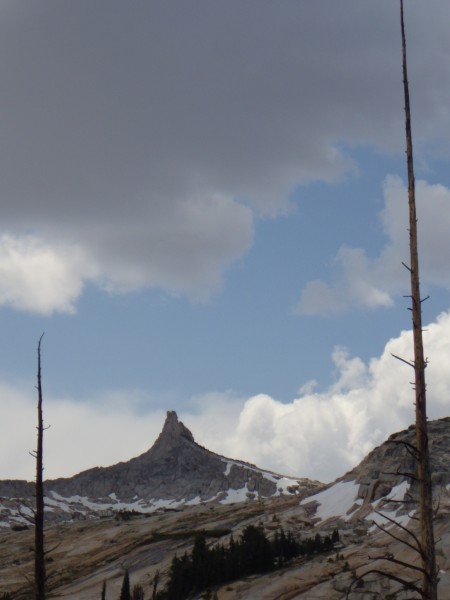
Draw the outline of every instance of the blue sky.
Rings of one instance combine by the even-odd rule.
[[[199,442],[216,451],[284,472],[328,480],[341,474],[390,433],[414,420],[408,373],[388,362],[391,345],[408,354],[407,273],[400,263],[407,260],[405,166],[398,3],[344,0],[329,4],[256,1],[217,3],[86,1],[4,2],[0,8],[3,92],[0,104],[0,186],[3,214],[0,231],[0,403],[2,407],[0,477],[33,477],[33,463],[27,452],[34,446],[36,345],[42,331],[46,421],[52,425],[46,436],[47,476],[69,475],[81,469],[126,459],[148,448],[161,428],[166,410],[175,409]],[[448,415],[450,347],[443,347],[449,312],[450,149],[448,4],[442,0],[431,7],[407,3],[407,27],[424,293],[432,296],[424,306],[424,321],[430,325],[430,417]]]

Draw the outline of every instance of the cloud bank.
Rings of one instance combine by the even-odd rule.
[[[285,2],[281,7],[268,0],[217,3],[201,0],[187,6],[184,1],[124,3],[120,0],[61,0],[55,4],[37,0],[31,4],[2,2],[0,26],[0,63],[2,82],[0,157],[0,190],[2,201],[0,273],[5,275],[0,291],[0,304],[47,314],[55,311],[72,312],[87,282],[114,293],[152,288],[202,301],[220,289],[226,269],[246,253],[251,245],[254,218],[288,212],[296,186],[315,180],[333,181],[355,171],[350,149],[365,144],[390,153],[403,150],[398,6],[389,0],[374,3],[343,0],[325,10],[316,3]],[[442,0],[432,6],[412,5],[407,10],[417,149],[449,138],[450,125],[447,99],[450,93],[448,24],[450,5]],[[362,276],[367,270],[363,257],[344,249],[337,258],[345,276],[351,266],[362,273],[352,293],[356,301],[374,306],[389,304],[389,298]],[[320,294],[324,311],[339,304],[334,287],[315,281],[304,293],[303,310]],[[36,305],[30,305],[28,290],[40,288]]]
[[[327,481],[333,480],[354,466],[376,445],[382,442],[391,433],[409,426],[414,420],[414,394],[411,388],[411,368],[393,358],[392,354],[411,360],[412,350],[412,333],[404,330],[398,337],[390,340],[381,355],[365,363],[357,357],[350,357],[345,349],[337,347],[332,354],[337,374],[335,382],[326,391],[315,393],[312,385],[304,387],[304,392],[290,402],[283,403],[264,394],[243,398],[231,392],[212,393],[191,399],[190,406],[179,411],[179,416],[192,431],[197,442],[225,456],[242,459],[277,472]],[[85,468],[100,465],[104,466],[128,459],[148,449],[160,432],[165,416],[163,409],[150,410],[143,393],[129,391],[105,394],[82,402],[73,399],[49,398],[45,400],[45,421],[52,426],[46,433],[45,460],[47,477],[69,476]],[[0,440],[0,478],[32,478],[34,466],[27,450],[32,450],[35,442],[35,403],[31,395],[21,387],[3,384],[0,388],[0,398],[3,410]],[[450,311],[440,315],[436,321],[427,325],[424,340],[429,363],[427,370],[428,414],[431,419],[448,416],[450,408]]]

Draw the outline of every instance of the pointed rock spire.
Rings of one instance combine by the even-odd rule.
[[[193,436],[189,429],[180,421],[178,419],[177,413],[174,411],[167,411],[166,419],[161,433],[159,437],[162,438],[170,437],[172,438],[183,437],[193,442],[195,441]]]

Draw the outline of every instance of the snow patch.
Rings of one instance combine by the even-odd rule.
[[[231,469],[234,463],[232,462],[227,462],[226,465],[226,469],[223,476],[228,477],[231,471]]]
[[[362,500],[357,498],[359,486],[355,481],[340,481],[329,488],[313,496],[302,500],[299,505],[302,505],[313,500],[318,502],[318,506],[316,516],[323,521],[331,517],[339,517],[345,520],[351,518],[347,513],[355,503],[362,504]]]
[[[224,499],[220,500],[220,504],[229,504],[241,502],[244,502],[248,500],[247,494],[250,493],[246,484],[243,488],[237,489],[232,489],[228,490],[227,495]]]
[[[278,493],[291,494],[293,493],[291,492],[290,492],[288,488],[294,488],[298,487],[299,483],[295,480],[285,477],[281,477],[277,478],[272,478],[272,480],[276,483],[277,487]]]
[[[409,491],[410,485],[406,480],[393,487],[390,493],[384,498],[379,499],[374,505],[374,511],[366,516],[366,520],[370,520],[375,524],[369,528],[369,532],[372,532],[379,528],[377,526],[395,527],[395,524],[390,521],[389,518],[393,520],[401,526],[407,526],[411,518],[411,514],[397,514],[397,509],[391,510],[382,510],[381,506],[390,501],[402,502]]]
[[[201,498],[198,496],[194,498],[186,502],[185,501],[185,506],[190,506],[197,505],[201,503]]]
[[[397,485],[393,487],[391,491],[386,498],[386,501],[392,500],[396,501],[400,501],[404,500],[405,496],[409,490],[410,486],[406,480]]]
[[[53,499],[47,496],[46,496],[44,500],[44,504],[46,509],[47,509],[51,511],[54,509],[51,507],[59,508],[65,512],[71,512],[69,508],[65,502],[63,501]]]

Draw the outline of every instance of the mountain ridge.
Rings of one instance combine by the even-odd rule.
[[[175,411],[168,411],[162,431],[152,446],[142,454],[127,461],[104,467],[95,467],[81,472],[71,477],[46,480],[44,486],[47,519],[81,518],[96,515],[106,515],[118,510],[131,510],[139,512],[151,512],[159,508],[176,507],[203,502],[231,502],[289,493],[293,494],[310,492],[324,485],[305,478],[286,477],[239,460],[230,459],[212,452],[196,443],[191,431],[179,420]],[[23,507],[31,506],[35,484],[19,480],[0,481],[0,525],[23,522],[23,510],[11,503],[11,498],[23,500]]]
[[[266,497],[256,494],[253,501],[247,494],[247,485],[241,497],[232,496],[233,504],[218,501],[159,505],[160,510],[130,512],[126,519],[112,517],[122,507],[118,500],[102,513],[97,510],[82,512],[87,506],[74,497],[71,506],[54,496],[46,498],[55,506],[60,502],[67,512],[78,506],[80,513],[66,513],[73,521],[56,522],[45,531],[53,560],[48,566],[53,597],[69,600],[89,600],[100,596],[103,582],[107,581],[107,598],[118,598],[125,568],[129,571],[132,583],[142,585],[147,593],[157,572],[163,586],[169,574],[172,558],[192,551],[196,532],[208,532],[208,546],[215,546],[219,534],[222,545],[238,539],[249,524],[262,528],[268,538],[288,532],[299,540],[328,535],[336,528],[340,535],[340,545],[330,553],[294,560],[277,571],[232,582],[215,590],[218,600],[345,600],[350,583],[373,566],[373,557],[393,556],[409,564],[417,564],[417,554],[407,546],[391,536],[392,519],[417,533],[417,521],[414,517],[414,481],[410,458],[404,443],[414,439],[414,425],[407,429],[396,433],[369,453],[356,467],[326,486],[308,491],[302,487],[294,494],[287,493]],[[435,498],[439,505],[435,520],[436,547],[440,570],[439,600],[450,600],[450,417],[428,422]],[[33,530],[11,531],[9,527],[0,532],[0,580],[5,591],[17,592],[17,598],[27,600],[30,596],[23,574],[33,572]],[[412,598],[411,592],[404,592],[393,582],[372,573],[361,587],[355,586],[347,599]],[[155,451],[170,462],[172,450],[179,448],[179,438],[191,451],[193,443],[189,431],[179,424],[175,414]],[[252,471],[252,466],[211,454],[220,460],[222,476],[237,466]],[[411,580],[411,574],[398,565],[398,574]],[[379,561],[377,565],[383,570],[386,565]]]

